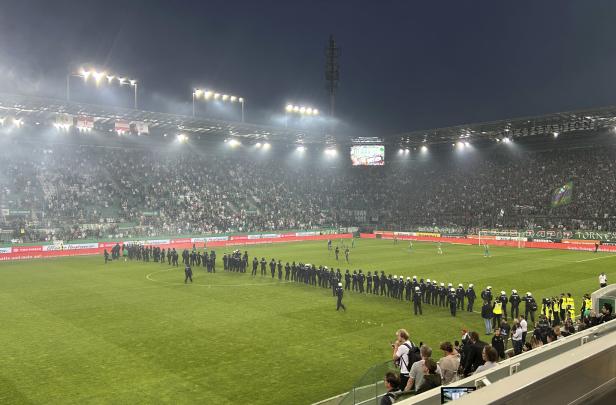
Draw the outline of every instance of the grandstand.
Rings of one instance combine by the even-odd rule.
[[[359,138],[321,131],[250,124],[4,94],[0,96],[0,227],[0,260],[100,254],[118,243],[183,249],[231,246],[313,241],[295,249],[255,245],[256,252],[296,261],[295,253],[307,249],[298,260],[331,265],[332,256],[317,249],[328,239],[362,238],[369,250],[357,254],[359,265],[409,276],[418,269],[442,280],[452,274],[467,285],[474,280],[460,272],[459,265],[485,283],[511,282],[511,274],[492,274],[505,268],[514,274],[520,263],[532,267],[525,250],[503,253],[506,247],[545,248],[536,256],[545,266],[531,270],[546,276],[541,280],[514,281],[552,295],[553,278],[570,277],[562,286],[580,295],[596,283],[595,271],[608,269],[609,253],[616,251],[616,178],[614,174],[616,107],[612,107],[406,133],[391,137]],[[522,388],[527,380],[514,381],[511,367],[528,370],[555,354],[585,356],[613,348],[599,344],[613,334],[613,322],[588,330],[582,318],[571,329],[572,336],[539,350],[505,360],[485,377],[495,383],[477,396],[491,391],[495,402],[511,400],[493,389],[510,381]],[[383,392],[381,368],[372,368],[372,381],[320,391],[305,401],[315,401],[330,394],[369,388],[370,395],[337,396],[327,403],[376,403]],[[152,271],[145,263],[131,264],[130,280],[113,273],[115,286],[140,289],[142,280],[167,289],[174,284],[167,269]],[[352,167],[349,150],[354,144],[385,145],[385,166]],[[282,292],[273,306],[286,309],[296,294],[307,309],[313,298],[297,284]],[[320,307],[288,314],[284,314],[282,324],[290,318],[315,334],[312,323],[322,318]],[[477,255],[476,244],[492,244],[506,260],[492,265]],[[368,359],[359,359],[334,369],[352,380],[359,379]],[[78,279],[81,262],[105,275],[105,269],[91,258],[60,262]],[[407,249],[392,248],[390,240],[419,241],[418,256],[410,268]],[[452,242],[444,261],[420,259],[433,253],[433,242]],[[440,390],[433,390],[400,403],[440,404]],[[334,378],[311,352],[312,384],[317,387],[321,373]],[[463,313],[450,329],[477,323],[478,315]],[[220,287],[266,285],[240,282],[227,273]],[[601,386],[581,385],[580,390],[610,391],[612,382],[606,377]],[[548,250],[593,250],[597,243],[598,257],[587,252],[547,254]],[[269,294],[246,295],[267,308]],[[573,197],[562,194],[554,204],[555,191],[572,187]],[[357,318],[339,329],[362,329]],[[352,296],[365,312],[374,304]],[[468,377],[453,385],[477,384],[476,378]],[[198,390],[192,400],[214,400]],[[368,338],[390,336],[379,329]],[[383,317],[387,307],[379,301],[378,314]],[[418,323],[420,332],[429,329],[430,322]],[[314,301],[332,300],[329,291]],[[297,400],[294,393],[284,393],[287,401]],[[593,344],[578,350],[573,347],[589,341]],[[16,278],[7,281],[18,293]],[[370,356],[381,356],[383,351],[371,349]],[[160,297],[143,295],[141,303]],[[260,326],[276,329],[275,321]],[[439,309],[439,320],[448,315]],[[370,318],[370,329],[379,323]],[[10,269],[26,270],[12,263]],[[233,363],[227,357],[220,364]],[[348,332],[335,329],[342,337]],[[34,277],[42,270],[35,266]]]

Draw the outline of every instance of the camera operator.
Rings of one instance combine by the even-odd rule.
[[[417,351],[417,347],[410,341],[408,332],[404,329],[399,329],[396,333],[396,341],[392,344],[393,352],[392,356],[395,363],[400,369],[400,388],[402,391],[408,382],[410,370],[412,365],[415,360],[415,355]]]

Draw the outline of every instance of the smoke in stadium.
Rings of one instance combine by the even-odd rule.
[[[0,14],[0,303],[1,403],[41,403],[406,404],[471,403],[613,403],[616,286],[612,282],[616,252],[615,172],[616,150],[616,109],[611,42],[616,5],[566,1],[552,4],[392,4],[344,1],[329,3],[194,2],[102,3],[7,1]]]

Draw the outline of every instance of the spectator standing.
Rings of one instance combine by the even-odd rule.
[[[490,301],[485,300],[482,307],[481,312],[482,319],[484,320],[485,328],[486,335],[490,335],[492,331],[492,320],[493,316],[494,316],[492,307],[489,302]]]
[[[488,345],[483,348],[482,353],[482,357],[484,361],[484,364],[478,367],[474,373],[476,374],[494,367],[497,365],[498,355],[497,350]]]
[[[409,391],[414,388],[416,390],[420,387],[423,381],[424,371],[423,373],[423,368],[425,361],[431,358],[432,354],[432,349],[425,345],[421,345],[420,350],[421,360],[414,363],[411,368],[409,375],[409,379],[406,386],[404,390]],[[440,369],[437,365],[437,371],[440,376],[441,372]]]
[[[439,366],[441,370],[442,384],[445,385],[458,380],[458,371],[460,364],[460,355],[454,348],[450,342],[445,342],[440,345],[440,349],[444,352],[444,357],[440,359]]]

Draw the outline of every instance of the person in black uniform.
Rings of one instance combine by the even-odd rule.
[[[360,293],[364,293],[364,284],[366,277],[360,268],[358,275],[358,283],[359,291]]]
[[[252,267],[252,271],[251,275],[256,277],[258,265],[258,260],[256,256],[253,258]]]
[[[285,281],[289,281],[290,277],[291,266],[290,266],[289,262],[286,262],[285,269]]]
[[[457,302],[457,298],[455,289],[452,287],[451,289],[450,287],[449,298],[449,302],[451,315],[454,317],[456,316]]]
[[[466,291],[467,304],[467,308],[466,308],[468,312],[473,312],[473,309],[474,301],[476,298],[476,294],[473,287],[473,284],[469,284],[469,286]]]
[[[373,294],[378,296],[379,292],[380,279],[377,271],[374,271],[373,278]]]
[[[344,252],[345,254],[345,258],[347,263],[349,263],[349,248],[347,247]]]
[[[346,290],[350,290],[351,278],[351,276],[348,269],[347,269],[344,276],[345,280],[345,285],[344,289]]]
[[[405,287],[406,301],[409,301],[409,303],[412,299],[412,292],[413,294],[412,288],[412,284],[410,280],[410,277],[407,277],[407,279],[405,283]]]
[[[502,316],[504,320],[507,320],[507,310],[508,298],[505,292],[506,291],[501,291],[501,295],[496,299],[501,302],[502,306],[501,305],[502,312]]]
[[[282,276],[283,264],[282,266],[281,260],[278,260],[277,266],[278,274],[278,279],[281,280],[282,280]]]
[[[339,248],[340,247],[336,246],[335,251],[335,256],[337,262],[339,259]]]
[[[465,309],[464,305],[465,291],[463,287],[463,284],[460,283],[457,288],[456,291],[457,305],[457,309],[458,309],[462,311]]]
[[[229,269],[229,258],[228,258],[226,253],[224,253],[222,258],[223,262],[223,270],[226,271]]]
[[[437,305],[438,295],[438,285],[436,280],[433,280],[432,285],[432,297],[431,304],[435,306]]]
[[[276,264],[275,260],[272,258],[269,264],[271,275],[271,277],[273,280],[275,276]]]
[[[534,325],[535,321],[535,313],[537,309],[537,304],[534,298],[530,292],[527,292],[526,297],[524,297],[525,305],[525,317],[527,320],[531,320]],[[530,314],[530,319],[529,317]]]
[[[175,249],[175,247],[172,252],[173,253],[172,262],[173,266],[175,267],[179,267],[179,255]]]
[[[414,314],[417,315],[419,311],[420,316],[421,314],[422,316],[422,294],[421,290],[419,286],[418,285],[415,289],[413,296],[413,300]]]
[[[387,280],[387,278],[384,272],[385,271],[381,271],[380,282],[380,295],[382,296],[386,294]]]
[[[372,294],[372,287],[373,281],[372,276],[370,271],[369,270],[366,276],[366,293],[368,294]]]
[[[346,307],[345,306],[342,302],[344,291],[341,283],[338,283],[338,287],[336,291],[337,301],[337,311],[341,308],[345,311],[346,311]]]
[[[517,290],[513,289],[512,292],[511,296],[509,297],[509,301],[511,305],[511,317],[514,319],[519,317],[519,305],[521,301],[521,299],[517,292]]]
[[[481,297],[484,301],[488,301],[491,305],[492,297],[491,286],[487,286],[485,290],[481,292]]]
[[[446,305],[445,303],[446,299],[447,291],[444,285],[444,283],[440,283],[440,285],[438,291],[438,299],[439,297],[438,306],[441,307],[445,307]]]
[[[187,263],[185,266],[185,285],[189,279],[191,283],[193,282],[192,277],[192,270],[189,264]]]
[[[108,249],[104,249],[104,258],[105,264],[107,264],[109,260],[109,254],[107,250]]]
[[[266,275],[266,270],[267,262],[265,258],[263,256],[260,263],[261,265],[260,273],[262,277]]]
[[[210,254],[211,271],[214,273],[216,273],[216,254],[214,250],[212,250]]]

